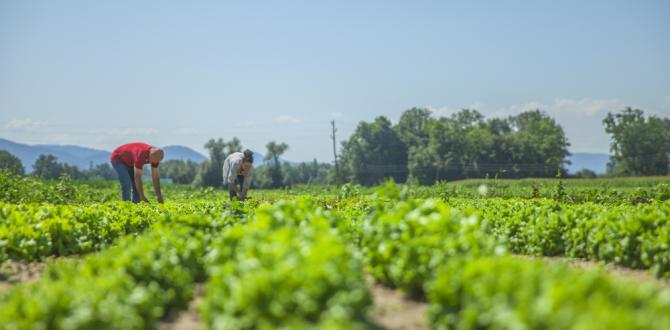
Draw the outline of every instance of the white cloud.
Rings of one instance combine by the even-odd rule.
[[[666,95],[668,96],[665,96],[664,101],[664,107],[666,108],[670,108],[670,95]]]
[[[335,119],[343,117],[343,113],[341,112],[331,112],[331,118]]]
[[[476,101],[467,107],[465,108],[473,110],[478,110],[482,109],[483,105],[480,101]]]
[[[556,98],[552,103],[544,103],[537,101],[530,101],[526,103],[514,105],[498,109],[492,112],[490,116],[499,117],[503,117],[517,114],[524,111],[539,109],[546,112],[551,116],[566,116],[589,117],[601,117],[608,112],[615,112],[621,110],[625,105],[617,99],[592,99],[588,98],[578,99]]]
[[[285,124],[296,124],[301,122],[300,120],[294,117],[287,115],[283,115],[276,117],[274,120],[275,122]]]
[[[462,109],[481,110],[483,106],[482,102],[476,101],[471,104],[467,106],[459,108],[452,107],[446,106],[436,106],[430,105],[423,107],[430,111],[434,117],[448,117],[453,114],[458,112]]]
[[[460,111],[455,108],[448,107],[446,106],[441,106],[437,107],[435,106],[429,105],[424,108],[428,109],[431,112],[434,117],[447,117],[454,113],[459,112],[457,111]]]
[[[14,130],[19,131],[37,131],[46,128],[48,122],[42,121],[37,121],[30,119],[15,119],[8,122],[5,126],[6,129]]]

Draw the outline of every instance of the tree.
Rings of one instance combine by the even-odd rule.
[[[84,172],[85,176],[90,179],[95,179],[112,180],[117,179],[117,174],[115,170],[107,163],[99,164]]]
[[[273,140],[266,145],[267,151],[264,160],[268,161],[272,160],[272,164],[270,168],[270,175],[273,189],[275,188],[283,186],[283,178],[281,166],[279,159],[280,156],[288,149],[288,145],[285,143],[275,143]]]
[[[6,170],[18,175],[24,175],[25,171],[24,167],[20,159],[12,154],[8,151],[4,150],[0,150],[0,170]]]
[[[352,182],[367,185],[371,185],[379,183],[389,178],[393,178],[397,182],[405,182],[408,174],[407,161],[407,147],[400,137],[398,132],[391,127],[391,122],[386,118],[382,116],[377,118],[371,123],[361,122],[349,139],[342,144],[342,156],[343,172],[348,173]]]
[[[603,122],[606,128],[606,132],[611,135],[611,141],[610,148],[611,154],[608,168],[611,173],[621,175],[666,175],[668,171],[668,162],[670,155],[670,119],[657,117],[652,115],[645,118],[643,110],[628,107],[616,114],[608,113]]]
[[[512,165],[515,171],[515,176],[548,177],[553,177],[558,169],[566,173],[564,166],[569,163],[565,158],[571,154],[567,149],[570,144],[567,139],[562,128],[554,119],[538,109],[524,112],[518,115],[509,117],[510,126],[512,130],[511,137],[512,142],[511,153]]]
[[[406,146],[426,146],[428,142],[428,134],[427,127],[430,122],[434,120],[431,116],[431,112],[426,109],[414,107],[402,113],[398,124],[393,127],[397,131],[400,138]]]
[[[202,163],[193,185],[205,187],[222,187],[223,183],[223,176],[222,171],[223,165],[226,155],[224,151],[227,145],[221,137],[217,140],[212,138],[204,146],[209,152],[209,159]],[[239,140],[235,139],[232,142],[236,140],[239,145]]]
[[[408,181],[424,185],[429,185],[434,183],[438,178],[438,169],[440,160],[436,153],[432,152],[428,146],[413,146],[409,148],[408,155],[408,163],[409,177]]]
[[[34,164],[32,165],[33,169],[32,175],[38,178],[47,179],[56,179],[64,172],[62,167],[57,161],[57,157],[52,155],[48,155],[40,154]]]
[[[596,173],[592,170],[585,168],[583,168],[575,173],[573,176],[573,177],[580,178],[585,178],[590,179],[595,178],[597,177],[597,173]]]
[[[161,176],[163,177],[172,179],[174,183],[185,184],[189,184],[193,183],[198,172],[199,164],[191,160],[169,160],[161,163]]]
[[[242,146],[240,140],[237,138],[235,136],[232,140],[226,143],[225,144],[226,151],[227,151],[224,158],[231,154],[235,152],[241,152],[242,150]]]

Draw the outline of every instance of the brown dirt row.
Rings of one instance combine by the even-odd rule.
[[[652,274],[649,270],[634,269],[614,264],[609,264],[601,262],[574,258],[560,256],[548,257],[541,257],[522,255],[515,255],[519,258],[533,260],[542,260],[551,263],[560,263],[565,264],[572,268],[579,270],[588,270],[600,268],[613,278],[615,279],[639,283],[646,283],[660,286],[669,287],[670,285],[670,279],[662,278],[658,278]]]

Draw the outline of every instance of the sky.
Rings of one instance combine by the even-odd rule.
[[[670,117],[670,1],[287,1],[25,1],[1,0],[0,5],[0,137],[28,144],[72,144],[110,150],[129,141],[143,141],[157,146],[186,145],[204,153],[203,144],[211,137],[240,138],[243,146],[263,153],[268,141],[285,142],[290,146],[283,158],[295,161],[333,161],[330,120],[336,120],[338,144],[349,137],[360,121],[370,121],[382,115],[396,123],[403,111],[413,107],[427,107],[437,116],[447,116],[464,108],[476,109],[487,117],[503,117],[538,108],[556,119],[566,133],[573,152],[608,153],[610,140],[601,123],[606,114],[630,106],[658,116]]]

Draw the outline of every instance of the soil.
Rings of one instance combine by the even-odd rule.
[[[562,263],[579,270],[587,270],[600,268],[613,278],[638,283],[646,283],[666,287],[670,287],[670,279],[658,278],[652,274],[649,270],[628,268],[623,266],[595,261],[560,256],[548,257],[539,257],[518,255],[519,258],[530,259],[537,259],[549,262],[550,263]]]
[[[189,304],[186,310],[171,312],[168,315],[165,320],[161,321],[158,326],[158,330],[199,330],[204,328],[204,327],[200,319],[199,308],[199,304],[201,300],[203,288],[203,283],[198,283],[194,292],[194,298]]]
[[[41,275],[48,265],[56,259],[45,259],[47,260],[33,262],[8,260],[0,265],[0,292],[10,288],[20,283],[32,283],[38,281],[41,277]]]
[[[398,289],[392,289],[375,282],[370,278],[368,279],[369,289],[373,299],[373,305],[370,309],[368,314],[372,322],[380,328],[390,330],[413,330],[428,329],[427,311],[428,305],[426,302],[414,300],[408,297]]]

